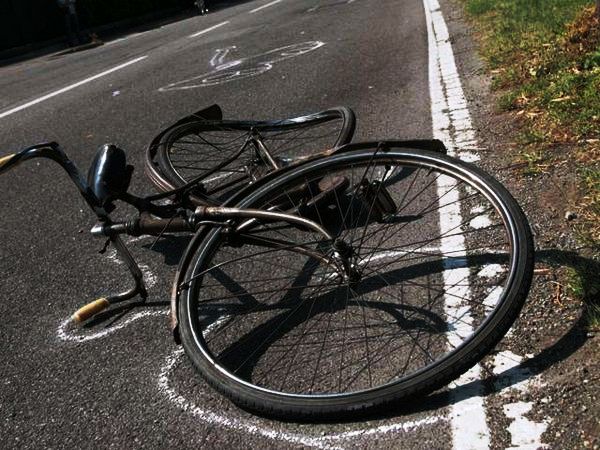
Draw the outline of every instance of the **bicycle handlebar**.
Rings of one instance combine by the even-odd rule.
[[[107,217],[106,212],[93,192],[81,172],[60,147],[58,143],[53,142],[34,145],[27,148],[18,153],[10,154],[0,158],[0,175],[15,167],[28,159],[39,158],[47,158],[52,160],[59,164],[67,173],[76,186],[83,197],[88,204],[99,217]]]
[[[4,165],[5,166],[9,166],[10,169],[10,163],[14,158],[17,155],[15,154],[9,154],[5,156],[0,158],[0,173],[2,173]],[[5,169],[3,170],[7,170],[9,169]]]

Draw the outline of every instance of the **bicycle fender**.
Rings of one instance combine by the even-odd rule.
[[[178,306],[179,298],[182,293],[180,287],[183,282],[190,263],[197,249],[211,228],[209,227],[201,227],[196,232],[185,250],[179,262],[175,275],[172,287],[171,293],[169,317],[169,326],[173,334],[174,341],[179,345],[181,344],[178,325]]]
[[[329,154],[335,154],[362,149],[370,145],[372,146],[374,142],[377,142],[380,147],[398,147],[412,149],[433,151],[444,154],[448,153],[447,148],[443,142],[437,139],[412,139],[410,140],[388,140],[369,142],[346,144],[335,149]]]
[[[145,166],[146,174],[153,180],[160,182],[161,178],[158,173],[158,169],[154,165],[148,162],[152,160],[157,147],[163,136],[175,127],[179,126],[186,123],[201,120],[222,120],[223,114],[221,107],[217,104],[212,105],[200,110],[181,119],[161,131],[152,139],[146,150],[146,162]],[[170,190],[174,188],[171,186],[164,186],[164,190]]]
[[[153,138],[150,144],[149,148],[154,148],[165,134],[173,128],[182,124],[195,121],[199,119],[204,120],[222,120],[223,115],[222,110],[219,105],[213,103],[213,105],[198,111],[183,118],[178,120],[178,121],[164,129],[157,135]]]

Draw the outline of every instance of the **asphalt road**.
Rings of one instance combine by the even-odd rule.
[[[98,255],[102,242],[88,235],[94,219],[66,177],[50,162],[35,160],[1,178],[0,237],[2,244],[0,300],[0,357],[0,433],[4,448],[196,448],[200,447],[245,448],[329,447],[358,448],[452,448],[452,406],[458,397],[440,394],[418,405],[402,405],[387,416],[340,424],[293,424],[262,419],[240,410],[205,386],[171,338],[166,315],[170,279],[185,241],[149,250],[150,239],[131,242],[150,282],[150,304],[92,324],[83,330],[66,328],[64,322],[76,308],[96,297],[127,286],[128,276],[112,255]],[[340,105],[350,106],[358,114],[357,140],[383,138],[426,138],[432,135],[427,21],[422,1],[328,0],[304,2],[259,0],[227,3],[206,17],[194,17],[118,38],[92,50],[60,56],[48,56],[0,68],[0,153],[12,152],[36,142],[58,140],[80,168],[87,168],[98,146],[111,141],[125,149],[130,163],[136,166],[132,190],[141,194],[153,191],[142,170],[144,148],[160,129],[181,117],[213,103],[221,104],[226,118],[263,119],[287,117]],[[244,67],[270,66],[269,70],[238,80],[215,79],[210,85],[198,86],[198,76],[214,72],[216,64],[245,58]],[[269,51],[299,44],[310,50],[283,60],[271,61]]]

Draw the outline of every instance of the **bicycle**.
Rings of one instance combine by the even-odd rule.
[[[263,414],[306,419],[356,414],[426,394],[449,383],[482,359],[508,331],[526,299],[533,272],[533,243],[527,220],[515,200],[500,183],[476,167],[446,155],[437,141],[382,141],[341,145],[324,156],[309,157],[252,179],[220,204],[197,204],[196,178],[172,190],[142,198],[127,192],[132,170],[126,163],[124,151],[111,144],[100,148],[86,179],[56,143],[42,144],[0,159],[0,174],[33,157],[51,158],[64,168],[98,218],[91,234],[109,239],[131,271],[136,285],[126,292],[97,300],[75,312],[74,320],[83,321],[116,302],[147,295],[140,271],[119,235],[190,233],[194,234],[178,265],[171,297],[171,324],[176,341],[181,343],[196,368],[210,385],[239,405]],[[129,220],[114,223],[109,216],[119,202],[134,206],[138,213]]]

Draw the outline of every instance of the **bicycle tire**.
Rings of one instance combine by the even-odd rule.
[[[305,158],[328,149],[348,143],[352,138],[354,132],[356,119],[352,110],[345,107],[337,107],[325,111],[289,119],[269,121],[199,120],[190,121],[174,126],[161,136],[152,151],[147,152],[146,164],[154,184],[164,192],[175,189],[219,165],[229,156],[234,155],[252,132],[259,133],[273,155],[288,157],[282,164],[287,164],[299,157]],[[213,203],[220,204],[234,192],[268,172],[268,168],[258,163],[249,170],[248,154],[250,149],[246,149],[241,156],[218,170],[203,182],[204,189],[210,193],[203,197],[196,195],[192,198],[199,204]],[[222,191],[217,191],[230,182],[234,181],[233,185]],[[219,193],[211,196],[211,191]]]
[[[518,315],[529,291],[533,270],[533,241],[526,217],[509,192],[494,178],[470,164],[433,152],[364,144],[351,146],[356,150],[304,163],[252,191],[236,205],[240,208],[266,208],[303,186],[354,170],[358,174],[385,168],[378,185],[397,203],[394,216],[376,218],[373,212],[378,196],[367,206],[356,207],[353,202],[360,197],[357,178],[351,180],[346,196],[352,195],[343,216],[341,212],[348,199],[336,193],[336,201],[318,213],[309,211],[309,216],[355,247],[357,235],[361,236],[355,264],[367,262],[361,270],[365,278],[352,285],[337,282],[337,288],[325,284],[332,274],[322,270],[326,265],[287,246],[277,251],[240,243],[240,239],[271,239],[285,234],[294,245],[326,252],[329,244],[305,230],[282,223],[260,224],[255,230],[235,239],[221,227],[206,231],[188,251],[193,252],[179,288],[178,313],[181,341],[188,356],[207,382],[238,405],[269,416],[306,419],[339,417],[375,409],[441,388],[476,364],[500,341]],[[377,261],[392,256],[396,259],[377,269]],[[365,244],[380,232],[384,230],[371,248]],[[426,240],[422,236],[427,230],[439,233]],[[363,249],[370,252],[368,261],[360,255]],[[323,336],[314,337],[327,323]],[[337,209],[330,218],[323,211]],[[289,266],[292,277],[282,277]],[[375,317],[378,310],[388,321]]]

